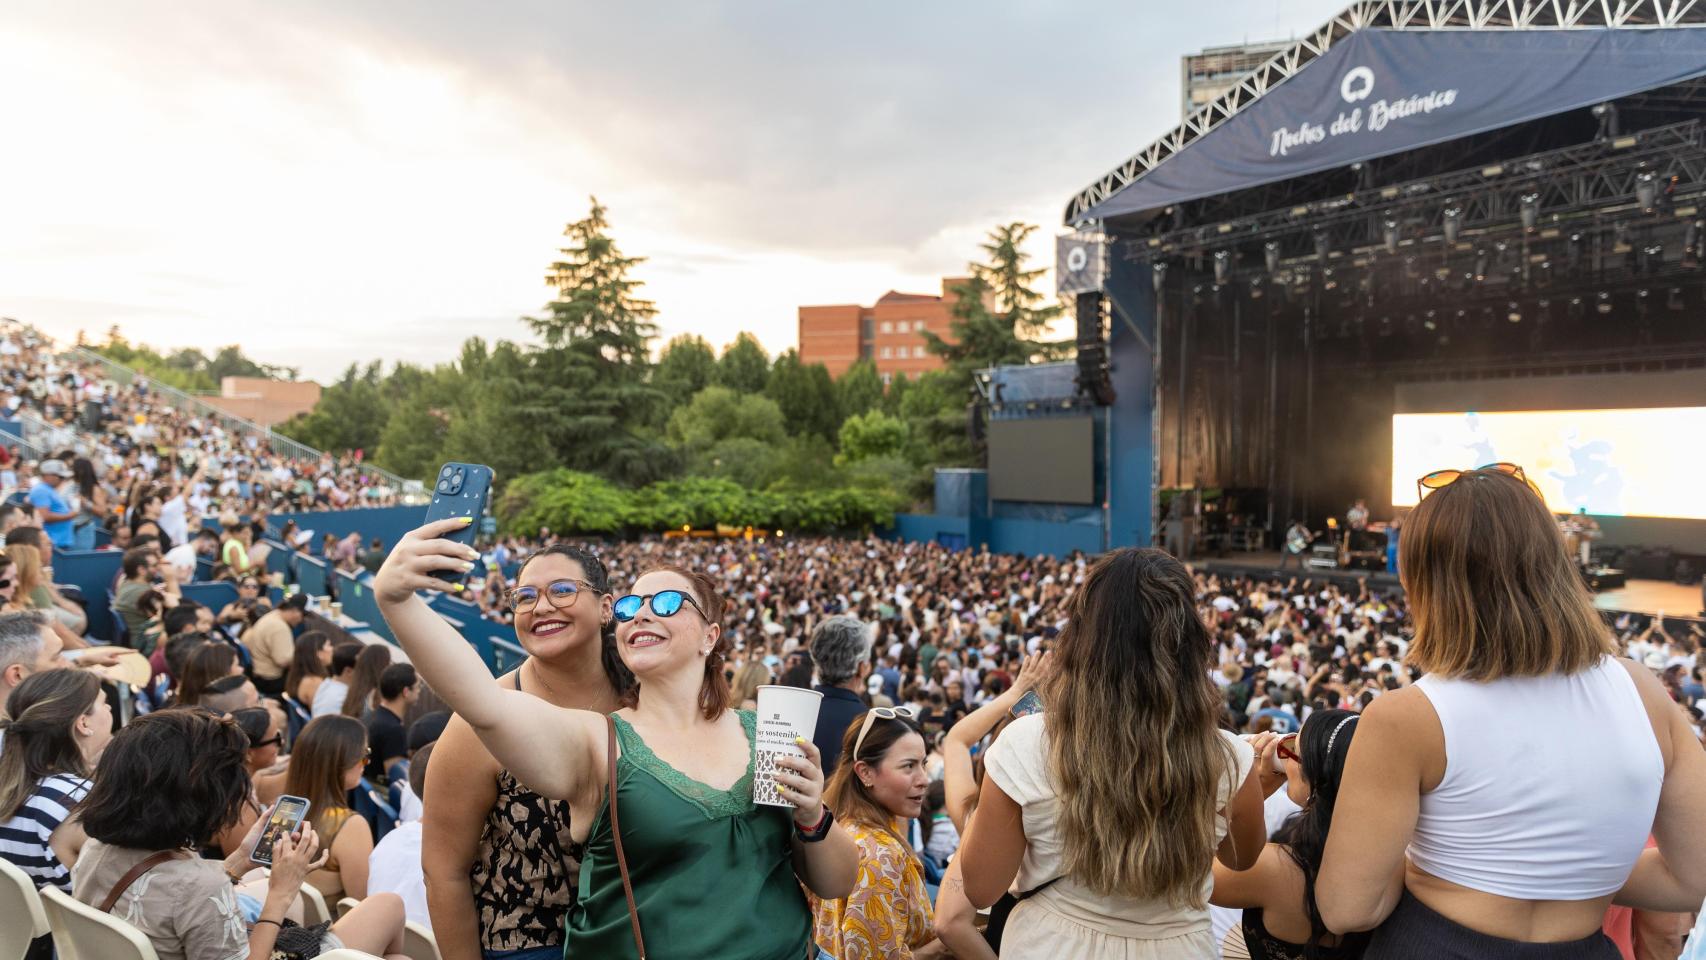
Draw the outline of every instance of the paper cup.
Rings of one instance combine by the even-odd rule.
[[[790,807],[794,805],[778,793],[774,777],[777,758],[787,755],[804,757],[804,752],[795,742],[796,736],[809,740],[813,737],[823,694],[816,691],[782,685],[762,685],[757,690],[754,796],[755,804]]]

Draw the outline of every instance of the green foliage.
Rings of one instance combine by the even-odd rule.
[[[312,411],[297,416],[276,428],[278,432],[297,441],[322,450],[375,452],[378,448],[390,412],[381,389],[381,362],[373,360],[364,368],[352,363],[337,382],[323,390],[319,402]]]
[[[956,383],[968,386],[975,371],[992,366],[1027,363],[1040,359],[1055,359],[1068,354],[1070,344],[1046,342],[1039,339],[1063,309],[1057,304],[1041,306],[1046,296],[1033,287],[1045,271],[1026,267],[1028,257],[1019,247],[1037,228],[1033,225],[1015,222],[993,228],[981,248],[989,260],[971,264],[972,279],[951,291],[957,297],[950,322],[953,343],[929,331],[922,332],[929,351],[943,358]]]
[[[714,382],[718,371],[717,357],[709,344],[701,337],[691,334],[683,334],[672,339],[665,347],[653,372],[652,382],[663,394],[669,409],[685,403],[700,391]]]
[[[618,533],[623,529],[631,496],[603,479],[589,474],[559,468],[515,477],[511,479],[493,505],[505,532],[535,537],[543,527],[558,533]]]
[[[739,393],[762,393],[766,388],[770,374],[770,360],[765,350],[753,335],[743,331],[725,350],[717,365],[715,381],[719,384]]]
[[[774,400],[758,394],[741,395],[726,386],[710,386],[701,391],[686,405],[677,409],[671,416],[668,427],[670,442],[690,452],[707,449],[719,441],[733,437],[751,438],[769,443],[780,443],[785,437],[782,412]]]
[[[261,364],[245,356],[236,344],[220,348],[212,358],[193,348],[180,348],[165,356],[147,345],[129,343],[117,325],[109,329],[105,343],[87,346],[93,351],[117,363],[134,368],[155,381],[189,392],[218,392],[222,377],[233,376],[294,380],[301,374],[298,368]]]
[[[779,355],[770,372],[766,393],[781,408],[786,428],[795,436],[815,436],[831,442],[836,438],[841,420],[837,389],[822,363],[805,365],[800,362],[798,352],[791,349]]]
[[[844,418],[862,414],[880,405],[883,397],[883,385],[873,363],[867,359],[859,359],[835,383],[838,401],[838,413]]]
[[[864,414],[850,416],[843,423],[839,433],[841,452],[839,463],[852,463],[872,457],[898,457],[905,451],[910,436],[906,423],[879,410],[872,410]]]

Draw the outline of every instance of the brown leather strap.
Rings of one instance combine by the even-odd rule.
[[[176,850],[158,852],[138,862],[120,878],[115,886],[99,906],[101,913],[109,913],[126,890],[145,873],[169,860],[184,858],[184,854]]]
[[[617,736],[613,717],[606,714],[607,728],[607,803],[616,855],[622,884],[629,909],[632,932],[640,960],[646,960],[646,952],[621,836],[618,816],[617,793]]]

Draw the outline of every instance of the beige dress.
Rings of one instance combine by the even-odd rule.
[[[1063,877],[1015,907],[1003,935],[1001,960],[1196,960],[1217,955],[1206,907],[1172,906],[1163,899],[1138,899],[1097,894],[1069,877]],[[1030,891],[1061,875],[1063,840],[1058,829],[1059,802],[1048,775],[1045,725],[1047,713],[1029,715],[1012,723],[993,745],[986,760],[986,773],[1022,808],[1026,847],[1013,890]],[[1229,770],[1220,785],[1219,806],[1224,811],[1236,789],[1247,776],[1255,758],[1247,742],[1222,731],[1236,758],[1236,770]],[[1216,818],[1216,844],[1223,838],[1229,826],[1224,812]],[[1212,873],[1205,870],[1201,885],[1205,902],[1212,887]]]

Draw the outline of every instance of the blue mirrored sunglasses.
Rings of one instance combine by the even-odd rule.
[[[690,605],[706,619],[703,609],[687,594],[678,590],[666,590],[650,595],[626,595],[615,601],[613,605],[614,618],[619,622],[627,622],[634,619],[649,600],[654,614],[660,617],[670,617],[679,612],[684,604]]]

